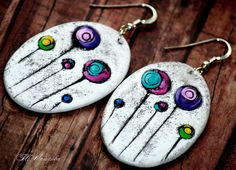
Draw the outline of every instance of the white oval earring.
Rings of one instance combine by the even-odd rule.
[[[145,4],[109,5],[96,5],[92,4],[91,7],[110,8],[141,7],[150,9],[153,15],[149,20],[139,19],[131,23],[124,25],[117,31],[107,26],[98,23],[81,21],[67,23],[53,27],[32,37],[27,41],[12,55],[7,64],[4,71],[4,80],[5,88],[9,95],[16,103],[29,110],[42,113],[55,113],[68,111],[80,108],[86,106],[99,100],[113,91],[124,78],[128,72],[130,61],[130,48],[124,37],[127,33],[141,24],[150,24],[156,21],[157,17],[156,11],[152,6]]]
[[[138,167],[154,167],[166,163],[175,159],[187,151],[198,138],[206,126],[210,110],[210,95],[208,87],[201,73],[208,68],[211,63],[225,59],[231,55],[232,51],[230,44],[223,39],[217,38],[207,40],[187,45],[164,48],[169,50],[174,49],[190,47],[215,41],[225,44],[228,50],[224,55],[215,57],[203,62],[202,66],[196,69],[186,64],[178,62],[163,62],[146,66],[135,72],[122,82],[116,89],[108,102],[103,115],[101,126],[101,134],[104,142],[109,152],[117,159],[127,164]]]

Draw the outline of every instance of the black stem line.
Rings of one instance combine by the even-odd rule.
[[[37,73],[53,63],[58,59],[63,56],[63,55],[67,53],[73,49],[73,45],[71,48],[61,53],[60,56],[57,57],[52,60],[47,64],[37,70],[36,70],[25,77],[16,83],[12,86],[10,87],[13,87],[17,85],[23,81],[27,79],[33,75]]]
[[[55,108],[59,106],[61,103],[62,102],[57,102],[59,103],[55,103],[54,106],[48,111],[51,111]]]
[[[156,114],[157,112],[156,110],[154,113],[148,120],[145,124],[138,132],[134,138],[130,141],[128,145],[126,145],[126,147],[120,152],[119,156],[130,146],[133,142],[143,131],[146,127]]]
[[[151,136],[142,148],[138,153],[133,160],[134,162],[136,159],[141,153],[151,140],[155,135],[161,128],[166,122],[173,114],[175,111],[177,107],[176,105],[173,110],[170,114],[164,121],[157,129]]]
[[[15,98],[21,94],[32,88],[42,82],[53,76],[63,70],[64,69],[61,69],[57,71],[47,77],[40,81],[32,85],[21,92],[14,96],[14,98]]]
[[[164,159],[165,161],[171,152],[176,146],[182,138],[180,136],[175,143],[169,151],[165,157]]]
[[[31,107],[40,102],[58,93],[69,87],[78,83],[85,79],[85,77],[81,77],[81,78],[74,82],[56,91],[51,93],[52,94],[50,94],[46,96],[45,96],[37,101],[31,105]]]
[[[102,126],[101,128],[103,128],[106,124],[108,121],[112,116],[116,108],[114,107],[112,111],[112,112],[107,120]]]
[[[29,57],[38,50],[40,49],[38,47],[37,49],[33,51],[24,57],[19,60],[18,63],[22,62],[23,61],[27,58]]]
[[[150,94],[151,93],[146,93],[146,94],[141,100],[139,104],[135,109],[133,112],[128,118],[122,126],[118,132],[114,137],[111,143],[115,143],[114,142],[121,132],[132,118],[135,114],[137,111],[146,100],[149,96]]]

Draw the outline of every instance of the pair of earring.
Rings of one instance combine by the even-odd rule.
[[[206,124],[210,109],[210,94],[206,83],[201,74],[211,63],[228,58],[232,51],[229,43],[222,39],[216,38],[182,46],[171,47],[166,49],[184,48],[216,41],[223,43],[227,46],[228,50],[225,55],[213,58],[204,62],[202,66],[196,69],[180,62],[163,62],[146,66],[135,72],[122,82],[128,71],[130,60],[130,49],[124,37],[128,32],[143,24],[150,24],[156,21],[158,16],[156,10],[148,4],[133,4],[129,5],[92,5],[92,7],[112,8],[117,7],[142,7],[150,9],[153,14],[151,18],[146,20],[140,19],[122,26],[119,31],[98,23],[88,22],[72,22],[56,26],[36,35],[23,44],[13,55],[9,60],[4,71],[4,84],[9,95],[16,103],[29,110],[42,113],[57,113],[77,109],[95,102],[109,94],[117,87],[106,106],[101,126],[101,132],[103,140],[110,153],[117,159],[129,165],[140,167],[152,167],[171,161],[187,151],[200,135]]]

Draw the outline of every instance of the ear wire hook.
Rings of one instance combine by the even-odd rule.
[[[184,48],[192,47],[208,43],[216,41],[216,42],[225,43],[223,44],[227,47],[227,51],[224,55],[220,56],[214,56],[210,59],[203,62],[201,66],[195,69],[198,71],[202,74],[204,70],[206,70],[210,65],[212,63],[216,61],[220,61],[225,59],[229,57],[232,53],[232,49],[229,43],[225,40],[221,38],[211,38],[213,39],[209,39],[201,41],[198,42],[185,45],[176,46],[168,47],[164,47],[164,50],[172,50]]]
[[[121,26],[119,30],[119,36],[118,40],[121,44],[121,36],[124,36],[127,32],[133,30],[131,29],[135,29],[138,25],[142,25],[151,24],[155,22],[157,20],[158,16],[157,12],[155,8],[148,4],[142,3],[138,4],[128,4],[114,5],[110,5],[94,4],[90,4],[90,7],[97,8],[124,8],[137,7],[148,8],[152,13],[152,17],[151,17],[148,19],[138,19],[132,22],[133,23],[128,23],[124,25]]]

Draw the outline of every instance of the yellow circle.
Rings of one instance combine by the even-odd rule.
[[[48,39],[43,39],[42,43],[45,47],[46,46],[51,44],[51,41]]]
[[[44,36],[42,40],[42,44],[46,46],[51,44],[55,42],[53,41],[55,41],[53,37],[49,36]]]
[[[54,41],[53,37],[49,36],[44,36],[45,39],[49,39],[51,42],[55,42]]]
[[[192,132],[192,131],[189,127],[185,127],[187,128],[184,128],[184,132],[187,134],[191,134]]]

